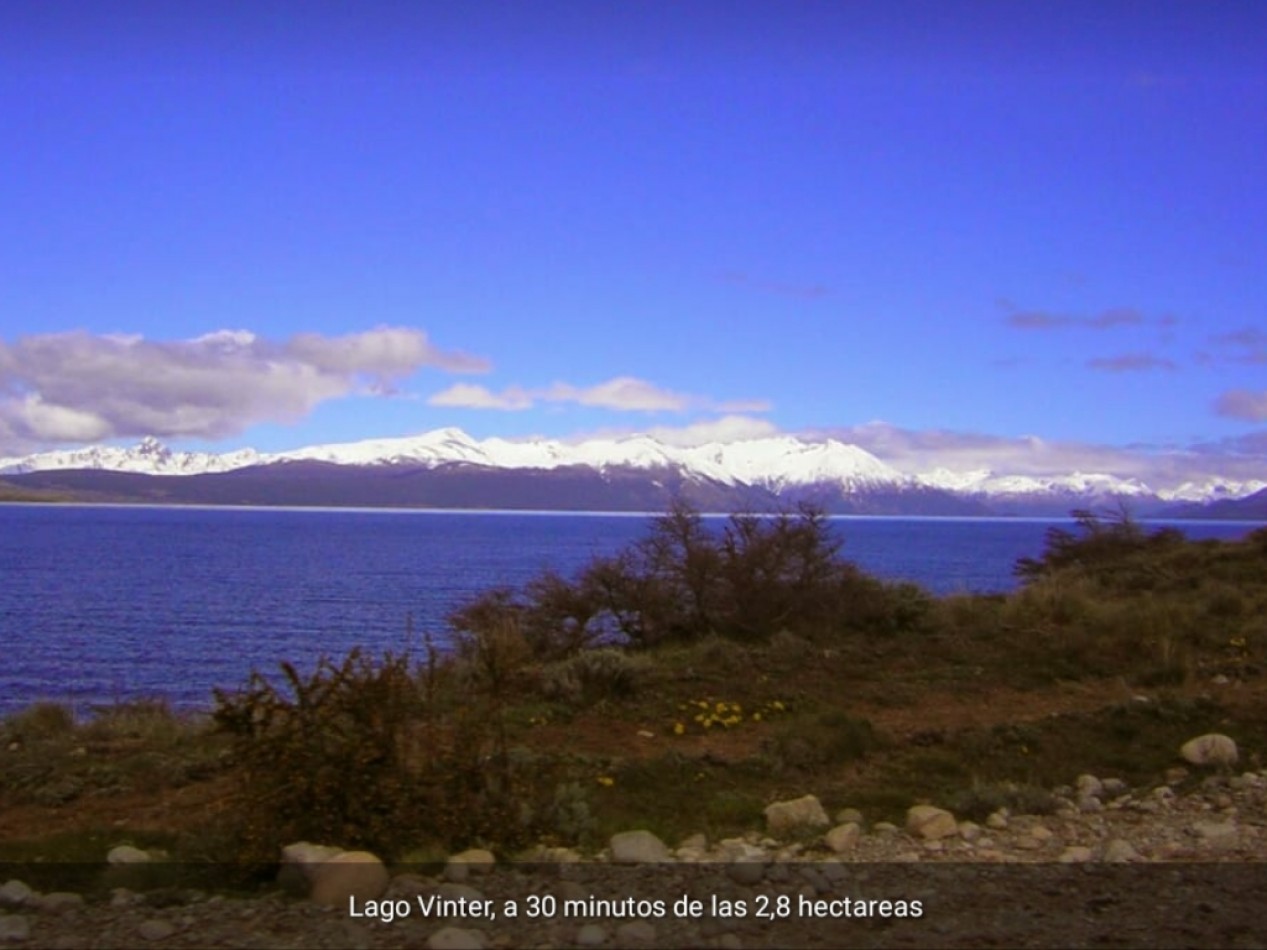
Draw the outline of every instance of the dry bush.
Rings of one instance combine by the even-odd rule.
[[[376,661],[355,649],[339,664],[325,658],[307,678],[283,663],[283,683],[274,683],[256,672],[240,692],[216,691],[215,723],[232,736],[240,784],[230,806],[236,841],[236,861],[274,861],[282,846],[300,839],[350,848],[364,848],[389,859],[422,842],[438,842],[450,848],[477,842],[513,845],[533,832],[523,807],[556,787],[548,770],[517,770],[508,755],[498,707],[491,700],[507,671],[500,659],[478,658],[482,687],[474,693],[452,665],[432,661],[420,680],[406,655],[387,655]]]

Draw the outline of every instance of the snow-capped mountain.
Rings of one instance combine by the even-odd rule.
[[[789,436],[685,448],[668,445],[647,436],[591,440],[574,444],[551,440],[515,442],[496,438],[478,441],[457,428],[445,428],[413,437],[316,446],[257,458],[252,464],[307,460],[343,465],[418,465],[429,467],[457,463],[500,469],[528,469],[551,470],[579,465],[601,471],[615,468],[646,469],[675,468],[688,477],[711,480],[725,485],[755,485],[776,490],[795,485],[832,483],[850,487],[902,484],[910,480],[863,449],[836,441],[806,442]]]
[[[659,493],[687,488],[706,504],[743,506],[813,496],[834,510],[861,513],[978,514],[1058,514],[1115,499],[1128,499],[1141,513],[1171,503],[1242,499],[1266,488],[1267,482],[1211,479],[1158,490],[1138,479],[1091,472],[1038,476],[985,470],[953,471],[941,468],[918,474],[903,473],[859,447],[837,441],[780,436],[688,447],[674,446],[644,435],[583,441],[475,439],[457,428],[444,428],[416,436],[322,445],[266,455],[247,448],[229,453],[174,452],[150,437],[130,448],[95,447],[0,460],[0,476],[53,485],[38,474],[75,473],[77,478],[59,483],[71,490],[167,499],[232,499],[237,503],[286,503],[287,484],[304,474],[306,503],[380,503],[389,495],[401,504],[503,506],[503,496],[523,504],[568,507],[578,502],[565,491],[580,492],[590,505],[654,505]],[[173,488],[177,476],[230,478],[232,492],[222,483]],[[121,485],[120,474],[155,477],[167,487]],[[115,473],[93,480],[85,473]]]
[[[79,449],[49,452],[18,458],[0,459],[0,475],[61,470],[94,470],[141,473],[155,475],[188,475],[227,471],[261,463],[264,457],[253,449],[243,449],[228,453],[174,452],[153,437],[147,437],[135,446],[128,448],[93,446]]]

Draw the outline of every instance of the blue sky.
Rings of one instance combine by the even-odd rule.
[[[274,449],[459,426],[480,438],[652,431],[683,440],[780,432],[840,435],[895,456],[920,445],[953,466],[959,447],[1023,451],[1029,435],[1069,457],[1180,454],[1267,472],[1267,4],[1245,3],[548,3],[52,3],[0,10],[0,445],[0,455],[155,434],[176,447]]]

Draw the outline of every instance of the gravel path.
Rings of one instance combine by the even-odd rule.
[[[839,854],[815,838],[807,845],[783,844],[756,833],[722,842],[689,841],[675,851],[673,862],[615,865],[605,853],[575,863],[568,852],[542,852],[548,863],[501,864],[486,874],[404,871],[394,877],[383,904],[328,908],[276,892],[244,899],[170,887],[141,893],[120,889],[95,895],[28,893],[14,880],[0,889],[0,946],[67,948],[128,947],[449,947],[931,947],[936,946],[1267,947],[1267,915],[1261,909],[1267,886],[1267,775],[1209,778],[1196,792],[1177,796],[1169,787],[1070,799],[1058,814],[1044,817],[997,814],[980,827],[960,821],[956,834],[931,840],[879,825],[845,837]],[[451,916],[437,914],[443,900]]]

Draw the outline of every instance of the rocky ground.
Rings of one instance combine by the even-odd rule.
[[[849,809],[829,819],[811,796],[771,808],[766,830],[712,843],[697,835],[670,849],[649,833],[617,835],[600,854],[583,856],[564,849],[541,849],[522,863],[489,865],[477,852],[433,868],[399,868],[378,898],[336,892],[329,906],[282,890],[244,898],[182,887],[38,893],[16,878],[0,888],[0,944],[52,948],[125,947],[602,947],[927,946],[1267,947],[1267,916],[1260,911],[1267,875],[1267,770],[1235,774],[1230,768],[1193,765],[1208,776],[1184,794],[1173,791],[1185,778],[1175,769],[1168,784],[1141,790],[1087,775],[1058,790],[1058,811],[1045,817],[996,812],[979,826],[930,807],[912,809],[905,828],[868,821]],[[119,863],[145,856],[120,852]]]

